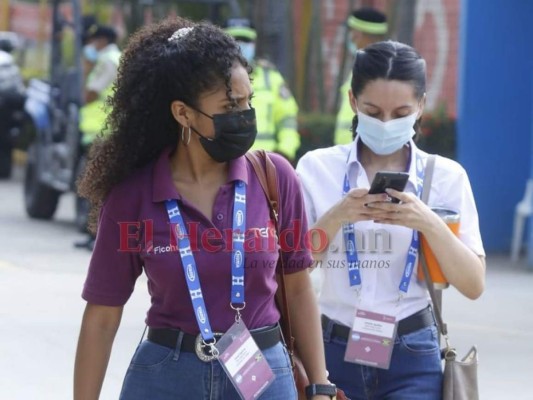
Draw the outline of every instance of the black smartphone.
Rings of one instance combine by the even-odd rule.
[[[373,194],[386,193],[385,189],[391,188],[398,191],[403,191],[407,183],[409,176],[409,174],[405,172],[395,172],[381,171],[377,172],[372,182],[369,192],[369,194]],[[392,202],[399,203],[399,199],[392,197]]]

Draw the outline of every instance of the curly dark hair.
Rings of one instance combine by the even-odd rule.
[[[104,134],[91,145],[87,167],[78,184],[78,194],[88,199],[92,206],[90,228],[94,231],[96,227],[96,217],[109,191],[135,170],[156,159],[164,148],[177,145],[181,127],[171,114],[170,103],[179,100],[196,109],[201,95],[226,86],[228,99],[231,93],[231,70],[234,63],[238,62],[250,71],[250,67],[242,56],[238,45],[233,38],[214,25],[207,23],[196,23],[179,17],[167,19],[159,23],[143,27],[131,37],[121,59],[113,92],[107,103],[111,110],[107,118]],[[176,31],[188,27],[194,28],[179,38],[169,40]]]

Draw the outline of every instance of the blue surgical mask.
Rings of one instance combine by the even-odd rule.
[[[96,63],[99,53],[95,46],[93,45],[85,45],[83,48],[83,53],[85,58],[89,61],[93,63]]]
[[[239,42],[240,49],[243,56],[247,61],[248,63],[252,63],[255,57],[255,43],[251,42]]]
[[[357,113],[358,118],[357,133],[365,145],[376,154],[381,155],[389,155],[401,149],[415,134],[414,125],[417,119],[418,111],[411,114],[405,117],[395,119],[384,122],[376,118],[371,117],[358,110]]]
[[[352,41],[350,39],[347,43],[347,49],[349,53],[353,56],[355,56],[357,52],[358,49],[356,44]]]

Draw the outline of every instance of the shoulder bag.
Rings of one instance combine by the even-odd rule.
[[[448,335],[447,327],[442,318],[441,309],[442,301],[441,297],[442,293],[437,293],[432,282],[423,252],[419,248],[419,255],[427,286],[433,305],[434,313],[440,333],[444,339],[446,346],[442,352],[444,360],[443,393],[443,400],[479,400],[477,373],[477,368],[478,362],[476,346],[472,346],[465,357],[458,361],[456,349],[451,346]],[[422,197],[422,201],[427,204],[430,190],[436,156],[430,155],[427,162],[423,186]]]

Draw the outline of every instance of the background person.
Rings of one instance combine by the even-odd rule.
[[[347,45],[351,57],[355,56],[358,49],[362,49],[371,44],[384,40],[387,33],[388,27],[386,15],[380,11],[373,8],[365,7],[353,11],[346,21],[346,25],[350,32],[350,36]],[[351,132],[353,115],[353,111],[348,100],[348,93],[351,83],[351,73],[340,89],[340,104],[337,116],[334,140],[334,144],[344,144],[353,142],[353,133]]]
[[[116,43],[117,37],[116,31],[112,27],[101,25],[93,24],[86,33],[86,43],[83,49],[84,58],[90,63],[94,65],[88,72],[85,86],[84,97],[84,105],[81,110],[81,115],[80,128],[83,133],[83,145],[90,145],[94,139],[101,131],[104,125],[107,114],[105,110],[105,101],[112,93],[112,87],[117,75],[118,67],[121,53]]]
[[[323,230],[331,244],[324,252],[315,254],[315,261],[322,261],[323,282],[319,299],[329,379],[346,392],[349,398],[368,398],[370,392],[375,399],[392,398],[429,400],[441,398],[442,371],[437,331],[431,310],[425,282],[418,280],[415,265],[418,248],[415,231],[424,234],[449,283],[468,298],[477,299],[484,289],[485,256],[480,235],[476,207],[467,174],[457,162],[437,155],[428,206],[419,199],[424,168],[428,154],[418,149],[412,139],[423,111],[425,101],[426,63],[412,47],[396,42],[388,41],[376,43],[358,51],[355,60],[349,98],[355,116],[353,129],[358,135],[352,143],[309,152],[300,159],[297,168],[302,183],[308,219],[313,228]],[[392,351],[390,366],[381,368],[361,364],[344,361],[349,336],[357,338],[359,333],[350,331],[355,324],[356,310],[375,313],[398,321],[397,335],[384,342],[380,350]],[[409,180],[404,192],[389,190],[387,194],[367,194],[370,183],[378,171],[409,172]],[[356,235],[366,235],[384,229],[390,236],[391,251],[362,251],[359,244],[353,257],[338,249],[349,249],[348,241],[357,242]],[[459,236],[455,236],[430,206],[437,206],[458,211],[461,217]],[[401,200],[400,205],[387,201],[389,196]],[[356,357],[368,357],[359,352]]]
[[[266,60],[256,58],[256,46],[257,32],[250,26],[250,22],[245,19],[233,19],[228,21],[228,26],[225,30],[236,39],[240,46],[243,55],[253,68],[251,76],[254,94],[254,106],[256,110],[258,133],[253,149],[263,149],[280,153],[293,162],[297,151],[300,146],[300,136],[297,130],[297,122],[298,106],[285,81],[281,74],[272,63]]]
[[[269,245],[271,237],[260,237],[259,250],[254,236],[244,240],[244,280],[233,279],[236,260],[231,250],[237,245],[233,235],[223,236],[244,213],[246,224],[244,232],[267,228],[271,218],[266,197],[251,165],[243,155],[251,146],[257,132],[254,111],[250,105],[252,93],[247,63],[234,40],[218,28],[206,23],[197,24],[177,17],[145,28],[133,35],[123,56],[114,94],[111,101],[110,134],[92,144],[90,160],[78,190],[99,208],[98,233],[82,297],[88,300],[81,327],[75,366],[74,395],[75,400],[98,398],[115,335],[120,323],[123,307],[132,293],[136,279],[145,270],[152,303],[147,315],[148,337],[136,350],[124,381],[121,399],[160,399],[239,398],[217,359],[205,362],[198,357],[213,354],[196,350],[195,342],[204,338],[207,317],[212,332],[226,332],[235,322],[237,315],[232,302],[233,289],[242,281],[242,318],[275,374],[275,379],[260,399],[296,399],[295,387],[287,352],[282,343],[278,324],[279,315],[274,298],[277,289],[276,274],[277,249]],[[283,253],[288,269],[286,280],[293,330],[310,383],[327,384],[318,310],[306,268],[312,261],[304,242],[306,227],[305,212],[298,179],[290,164],[280,156],[272,157],[278,171],[281,213],[280,230],[289,229],[295,220],[301,221],[302,231],[294,236],[294,243],[303,249]],[[169,223],[176,215],[176,207],[184,221],[179,231],[189,233],[191,253],[181,241],[169,242]],[[139,241],[129,239],[128,223],[120,225],[124,221],[150,221],[139,230]],[[187,284],[201,283],[201,296]],[[208,231],[208,243],[198,239],[191,228],[203,237]],[[318,394],[313,399],[330,399]],[[175,251],[159,251],[166,247]],[[264,267],[245,268],[258,264]]]
[[[106,117],[109,110],[106,109],[106,100],[112,93],[113,84],[117,76],[118,68],[121,52],[116,44],[117,36],[116,31],[111,27],[97,24],[94,16],[88,15],[83,18],[84,30],[82,40],[84,44],[83,51],[84,61],[83,65],[86,78],[84,94],[84,105],[80,111],[80,129],[82,133],[82,144],[85,154],[96,137],[104,130]],[[93,249],[95,238],[94,234],[88,233],[86,239],[74,243],[75,247]],[[78,214],[88,215],[90,205],[83,199],[78,199]]]

